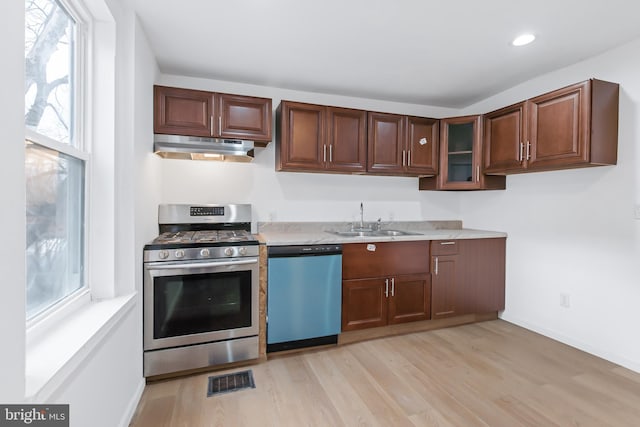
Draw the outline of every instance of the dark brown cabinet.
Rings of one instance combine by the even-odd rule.
[[[343,245],[343,278],[342,311],[342,330],[346,331],[426,319],[430,318],[429,241],[413,241],[411,242],[388,242],[347,244]]]
[[[218,106],[218,136],[222,138],[242,139],[249,140],[256,142],[270,142],[272,138],[272,104],[271,99],[227,94],[216,94]]]
[[[439,241],[431,241],[432,265],[432,285],[431,298],[432,304],[431,315],[433,319],[449,317],[475,313],[487,313],[504,309],[505,263],[505,238],[495,238],[493,239],[478,239]]]
[[[503,174],[562,169],[591,166],[616,164],[617,155],[619,84],[592,79],[560,89],[490,113],[485,116],[484,137],[485,141],[484,154],[485,173],[496,174]]]
[[[161,86],[154,86],[154,133],[165,134],[250,140],[264,146],[272,140],[272,104],[271,99],[237,95],[225,94],[194,90]]]
[[[213,134],[213,121],[215,105],[214,100],[214,94],[209,92],[159,86],[154,86],[154,133],[209,137]]]
[[[436,175],[438,170],[438,120],[385,113],[368,112],[368,154],[367,171],[372,173],[383,174],[420,176],[418,175]]]
[[[277,137],[276,156],[277,162],[276,169],[284,171],[298,171],[349,172],[354,173],[366,171],[366,112],[357,110],[302,103],[283,101],[278,108],[277,115],[279,125]]]
[[[481,116],[475,115],[443,119],[440,120],[440,171],[437,176],[420,178],[419,186],[420,190],[474,190],[505,189],[505,179],[502,177],[486,176],[481,167],[482,139],[481,124]]]

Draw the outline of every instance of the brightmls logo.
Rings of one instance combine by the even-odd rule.
[[[69,405],[60,404],[58,405],[0,405],[0,427],[20,426],[57,427],[69,427]]]

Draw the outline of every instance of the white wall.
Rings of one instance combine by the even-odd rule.
[[[637,146],[640,133],[640,39],[600,56],[527,82],[469,108],[467,113],[482,113],[592,77],[620,83],[619,148],[617,166],[507,176],[507,191],[499,192],[466,194],[460,201],[466,226],[502,230],[509,234],[507,246],[507,286],[505,319],[555,338],[640,372],[640,341],[638,337],[640,289],[640,221],[634,219],[634,204],[640,203],[640,151]],[[560,307],[560,293],[570,295],[570,309]]]
[[[350,221],[359,218],[359,202],[364,202],[366,220],[373,221],[380,217],[384,220],[459,219],[459,196],[454,193],[437,193],[419,194],[417,178],[275,172],[275,141],[264,148],[256,148],[255,160],[250,163],[223,163],[167,159],[162,159],[162,201],[166,203],[189,203],[244,202],[253,204],[253,217],[255,221]],[[393,103],[368,99],[337,96],[168,75],[163,75],[157,83],[165,85],[273,98],[274,109],[282,99],[378,111],[433,117],[444,117],[456,114],[453,110],[419,105]]]
[[[0,49],[3,65],[0,69],[0,81],[5,82],[0,100],[0,108],[3,163],[0,174],[0,223],[4,225],[4,244],[0,246],[0,270],[3,280],[0,302],[0,336],[3,342],[0,354],[0,403],[19,402],[24,398],[25,338],[25,238],[25,186],[15,184],[24,182],[24,95],[23,91],[24,69],[24,7],[22,2],[4,2],[2,8],[3,35],[0,39]]]

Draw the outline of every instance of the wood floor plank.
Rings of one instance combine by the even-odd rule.
[[[419,332],[278,356],[249,367],[195,375],[148,384],[130,425],[134,427],[285,426],[380,426],[486,427],[591,426],[636,427],[640,424],[640,374],[504,321],[494,320],[437,330]],[[208,376],[252,368],[257,388],[206,397]]]

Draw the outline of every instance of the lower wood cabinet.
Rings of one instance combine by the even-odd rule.
[[[393,324],[422,320],[426,320],[430,318],[430,285],[431,279],[429,274],[406,275],[400,275],[392,278],[392,288],[389,296],[388,323]]]
[[[487,238],[483,239],[472,239],[344,244],[343,250],[342,327],[343,332],[414,321],[436,319],[472,314],[485,314],[503,310],[505,303],[505,262],[506,238]]]
[[[431,317],[435,319],[477,313],[488,313],[504,309],[505,271],[505,251],[506,238],[493,238],[489,239],[473,239],[442,241],[431,241],[432,267],[432,291],[431,298],[432,302]]]
[[[462,314],[462,308],[464,296],[457,272],[459,266],[458,255],[445,255],[443,256],[434,256],[434,271],[432,275],[432,318],[437,318],[448,317]]]
[[[354,330],[420,320],[426,320],[430,318],[430,275],[426,274],[400,275],[382,278],[361,279],[347,280],[343,281],[342,324],[342,331]]]
[[[388,242],[361,244],[343,244],[343,269],[342,330],[347,331],[426,319],[430,319],[430,308],[429,241],[412,241],[410,242]]]

